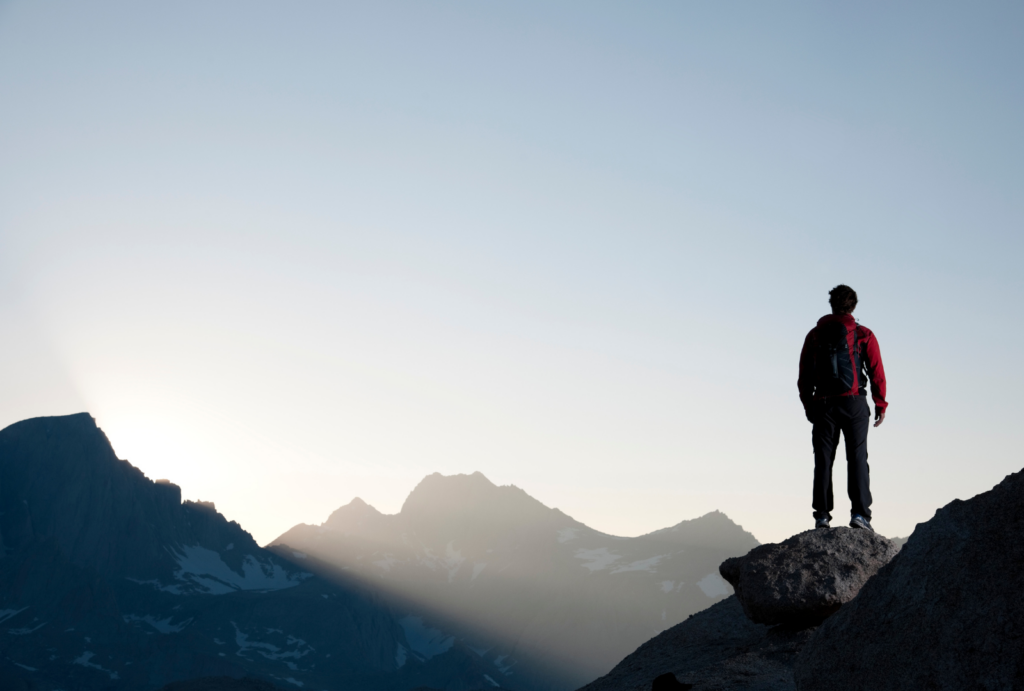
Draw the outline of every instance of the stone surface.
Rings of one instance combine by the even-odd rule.
[[[865,582],[898,553],[899,548],[886,538],[866,530],[839,527],[806,531],[777,544],[767,544],[754,548],[747,555],[726,560],[720,567],[720,573],[734,588],[745,613],[754,622],[764,624],[818,624],[855,597]]]
[[[608,674],[583,687],[580,691],[651,691],[654,680],[667,673],[673,674],[681,684],[692,685],[693,691],[795,691],[791,668],[800,649],[813,634],[814,628],[801,629],[788,626],[770,627],[753,623],[746,617],[736,597],[731,596],[651,639],[622,661]]]
[[[933,519],[918,526],[898,556],[863,587],[858,597],[823,624],[798,658],[794,677],[801,691],[928,689],[938,691],[968,689],[1024,689],[1024,478],[1024,471],[1009,476],[993,489],[966,501],[957,500],[938,511]]]

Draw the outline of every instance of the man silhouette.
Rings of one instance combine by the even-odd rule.
[[[821,318],[814,329],[807,334],[800,357],[798,388],[807,419],[813,424],[812,439],[815,460],[812,504],[816,527],[829,527],[833,505],[832,470],[840,435],[844,436],[847,458],[848,492],[852,505],[850,527],[872,530],[871,523],[867,436],[870,423],[870,410],[866,400],[866,385],[869,380],[875,407],[875,428],[884,422],[886,407],[886,381],[877,340],[871,330],[858,324],[852,315],[858,301],[856,291],[842,283],[828,292],[832,313]]]

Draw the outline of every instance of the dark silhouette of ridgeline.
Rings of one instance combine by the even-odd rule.
[[[427,661],[398,655],[409,643],[393,612],[380,595],[356,582],[328,582],[263,549],[236,523],[225,520],[211,503],[181,502],[179,489],[170,482],[152,482],[128,462],[117,459],[105,436],[88,414],[24,420],[0,432],[0,689],[150,690],[174,681],[204,677],[250,677],[290,688],[349,688],[396,691],[427,685],[456,690],[485,687],[487,670],[477,655],[459,645]]]

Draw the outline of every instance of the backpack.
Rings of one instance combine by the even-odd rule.
[[[849,332],[843,323],[837,321],[826,324],[819,328],[816,338],[814,358],[815,366],[815,396],[834,396],[848,393],[853,388],[855,381],[855,372],[861,372],[861,356],[859,346],[855,347],[852,360],[847,339]],[[856,325],[854,325],[854,334],[856,340]]]

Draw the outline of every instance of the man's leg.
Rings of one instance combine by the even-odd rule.
[[[851,396],[844,407],[847,414],[843,420],[842,429],[846,447],[848,478],[848,493],[851,503],[851,513],[860,515],[870,520],[871,516],[870,509],[872,498],[870,491],[867,439],[868,431],[870,427],[870,410],[864,396]]]
[[[814,477],[812,506],[815,518],[831,518],[831,512],[833,505],[832,468],[839,439],[840,428],[835,419],[832,406],[824,406],[814,423],[812,433],[812,443],[814,451]]]

